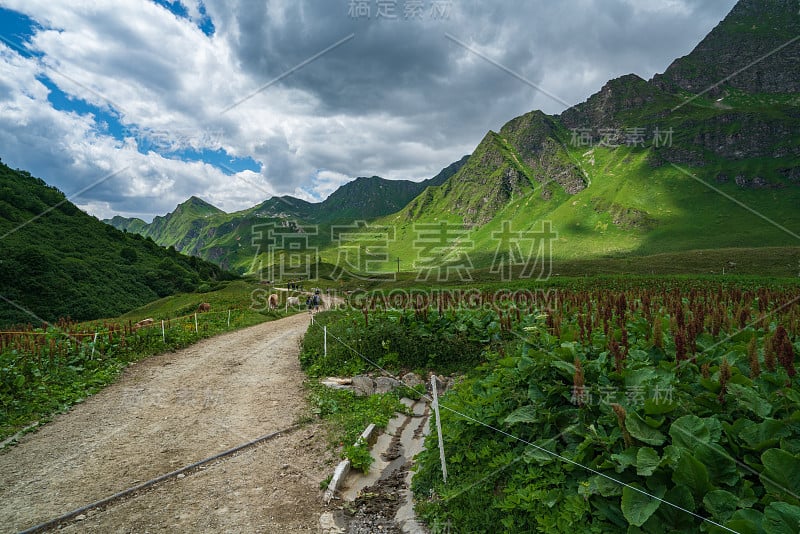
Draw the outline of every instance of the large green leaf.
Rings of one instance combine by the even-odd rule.
[[[658,512],[657,517],[673,530],[682,531],[690,530],[694,523],[694,517],[683,510],[687,510],[693,512],[697,509],[690,489],[683,485],[675,485],[666,492],[664,499],[668,502],[675,506],[662,506]],[[676,508],[676,506],[683,509]]]
[[[656,469],[659,466],[660,458],[657,452],[653,449],[649,447],[643,447],[638,450],[636,462],[637,471],[637,475],[644,476],[650,476]]]
[[[693,415],[687,415],[681,417],[673,422],[669,431],[673,444],[679,446],[689,449],[692,449],[700,443],[708,443],[711,439],[711,434],[703,419]]]
[[[651,367],[645,367],[627,371],[624,377],[625,385],[627,389],[638,387],[642,387],[646,385],[657,377],[657,374],[655,369]]]
[[[794,502],[798,502],[797,494],[800,490],[800,459],[785,451],[778,449],[771,449],[766,451],[761,455],[761,459],[764,466],[764,471],[760,474],[760,478],[765,487],[769,490],[780,494],[782,498],[790,499]]]
[[[791,431],[783,421],[768,418],[758,424],[745,424],[739,433],[739,437],[752,449],[758,451],[766,448],[775,446],[781,438],[791,435]]]
[[[692,490],[694,495],[698,500],[702,500],[704,496],[711,488],[708,472],[707,468],[687,451],[683,451],[679,460],[676,470],[673,472],[672,479],[676,484],[683,484],[687,486]]]
[[[571,363],[561,360],[555,360],[551,362],[551,366],[558,370],[565,378],[573,379],[575,370],[575,364]]]
[[[604,497],[620,496],[622,493],[623,486],[603,476],[596,475],[589,478],[586,482],[579,485],[579,495],[588,496],[598,494]]]
[[[644,412],[649,415],[656,415],[668,413],[675,410],[679,405],[677,402],[659,399],[646,398],[644,404]]]
[[[649,426],[636,412],[628,415],[625,421],[625,426],[632,437],[650,445],[662,445],[666,439],[663,433]]]
[[[703,504],[706,510],[710,513],[713,520],[719,522],[727,521],[736,510],[739,500],[737,496],[725,490],[712,490],[707,493],[703,500]]]
[[[629,447],[620,453],[611,455],[611,459],[618,465],[617,472],[621,472],[630,465],[636,465],[638,452],[638,447]]]
[[[506,417],[505,422],[506,424],[525,423],[533,423],[538,421],[541,416],[537,407],[531,405],[527,405],[519,408]]]
[[[521,371],[519,372],[525,373],[527,370],[535,365],[535,363],[533,359],[527,356],[523,356],[519,358],[517,364],[517,368]]]
[[[630,524],[637,527],[643,525],[661,505],[661,501],[631,487],[627,486],[623,488],[621,507],[623,514]],[[661,486],[656,492],[646,492],[662,498],[666,490]],[[639,486],[631,485],[635,487]]]
[[[729,486],[734,486],[739,482],[740,478],[736,462],[724,448],[714,443],[700,444],[693,448],[694,454],[697,459],[707,467],[711,480],[715,483],[725,484]]]
[[[759,395],[757,391],[752,387],[748,387],[732,383],[727,386],[729,398],[733,398],[738,405],[752,412],[763,419],[772,413],[773,406]]]
[[[740,510],[735,511],[732,517],[725,525],[728,530],[712,526],[708,531],[713,534],[729,534],[731,530],[739,534],[765,534],[762,527],[763,517],[762,513],[752,509]]]
[[[762,524],[765,534],[797,534],[800,530],[800,507],[782,502],[773,502],[764,510],[764,518]]]

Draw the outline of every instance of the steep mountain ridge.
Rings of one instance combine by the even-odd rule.
[[[797,66],[800,61],[800,18],[798,14],[800,7],[795,0],[740,0],[731,11],[697,46],[690,54],[674,61],[663,74],[656,75],[653,80],[655,85],[669,92],[684,91],[695,94],[708,89],[710,96],[717,97],[723,94],[727,87],[749,93],[766,93],[783,94],[800,92],[800,79],[797,75]]]
[[[665,73],[647,81],[633,73],[611,80],[587,100],[551,117],[537,110],[508,121],[497,133],[489,131],[462,169],[438,188],[430,188],[399,213],[379,221],[401,227],[396,242],[390,245],[392,255],[414,257],[414,222],[448,221],[468,227],[476,263],[486,265],[496,256],[497,243],[491,236],[500,234],[505,222],[518,231],[534,230],[547,220],[559,234],[552,255],[565,258],[654,253],[702,248],[799,244],[792,234],[800,232],[800,189],[800,74],[797,61],[800,39],[786,44],[800,32],[795,2],[742,0],[718,26],[688,55],[672,63]],[[743,76],[746,67],[782,71]],[[714,84],[714,90],[695,96],[700,92]]]

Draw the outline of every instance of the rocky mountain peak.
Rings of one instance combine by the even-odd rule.
[[[800,7],[795,0],[740,0],[727,16],[703,39],[691,53],[673,62],[664,73],[653,78],[653,82],[662,89],[670,92],[685,91],[696,93],[712,88],[708,91],[711,96],[722,95],[727,87],[751,93],[791,93],[800,92],[800,77],[797,72],[800,61]]]

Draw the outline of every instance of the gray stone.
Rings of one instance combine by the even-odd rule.
[[[323,534],[344,534],[346,531],[346,527],[347,523],[341,511],[337,511],[333,512],[325,512],[320,517],[320,532]]]
[[[388,393],[396,389],[402,385],[401,382],[396,379],[389,377],[378,377],[375,381],[375,393]]]
[[[375,381],[371,377],[364,375],[357,375],[352,378],[352,386],[356,395],[365,396],[374,394],[376,386]]]
[[[419,376],[414,373],[406,373],[402,378],[402,382],[407,386],[413,388],[420,385],[424,385],[426,383]]]
[[[437,390],[438,394],[442,394],[445,390],[447,387],[447,378],[434,375],[432,376],[436,376],[436,382]]]

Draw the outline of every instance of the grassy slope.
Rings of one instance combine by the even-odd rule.
[[[123,233],[86,214],[65,199],[63,193],[22,171],[16,171],[0,164],[0,236],[0,294],[17,304],[19,308],[5,301],[0,305],[0,324],[27,323],[39,324],[39,320],[20,308],[25,308],[43,320],[52,321],[68,315],[78,320],[118,314],[162,296],[192,290],[202,283],[211,283],[226,276],[218,266],[165,249],[140,236]]]
[[[536,180],[536,171],[523,163],[521,154],[500,135],[492,134],[493,143],[483,142],[459,175],[443,186],[430,189],[397,214],[381,219],[377,223],[397,226],[397,239],[389,245],[392,260],[399,256],[408,270],[418,253],[414,246],[413,222],[449,222],[459,224],[464,221],[463,197],[491,196],[491,190],[481,184],[495,181],[511,167],[527,175],[533,187],[521,190],[522,196],[512,197],[487,224],[475,226],[469,237],[475,244],[469,255],[476,267],[490,267],[497,243],[491,235],[501,229],[503,221],[510,221],[513,230],[540,229],[543,220],[551,221],[559,239],[553,245],[553,256],[557,261],[649,256],[657,254],[723,248],[800,247],[800,224],[800,188],[778,171],[800,166],[800,158],[789,155],[778,158],[757,157],[734,160],[722,158],[706,150],[701,153],[707,164],[701,166],[650,164],[661,155],[652,147],[571,147],[560,155],[579,164],[588,177],[589,187],[571,196],[553,182],[543,185]],[[663,128],[673,127],[675,146],[695,148],[691,141],[703,133],[704,123],[721,116],[733,117],[729,134],[743,134],[736,117],[758,116],[778,125],[796,124],[798,95],[751,95],[733,91],[723,107],[713,100],[697,99],[678,116],[662,118]],[[619,115],[623,125],[660,117],[677,99],[664,97],[635,113],[631,111]],[[772,186],[762,189],[742,188],[734,183],[735,175],[764,177]],[[775,145],[788,145],[790,155],[800,140],[795,136],[785,139],[774,139]],[[486,166],[486,153],[493,151],[503,158],[494,166]],[[332,249],[321,255],[329,261],[334,258]],[[543,199],[543,187],[549,188],[552,197]],[[395,262],[386,262],[385,270],[394,270]],[[729,180],[719,184],[717,177],[724,174]],[[791,275],[797,266],[791,266],[785,273]],[[556,133],[563,141],[563,130]]]

